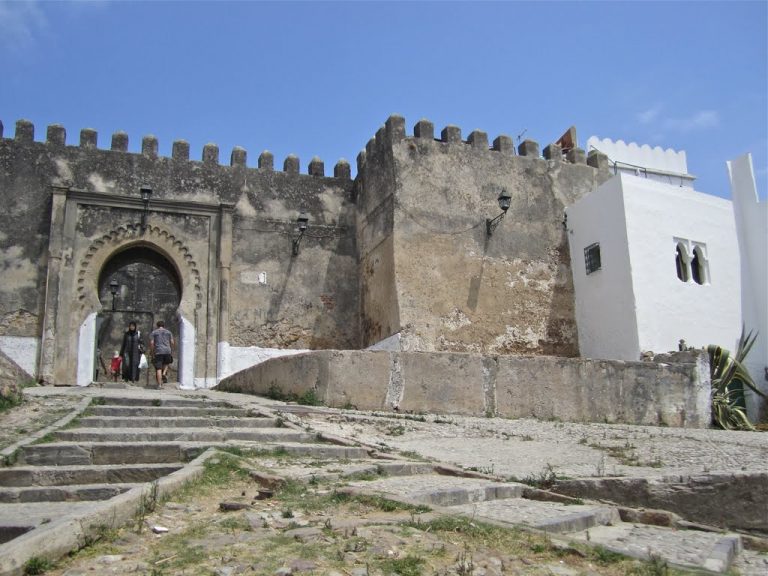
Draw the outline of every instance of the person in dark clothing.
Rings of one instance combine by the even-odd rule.
[[[137,331],[137,326],[135,322],[130,322],[127,330],[124,335],[120,353],[123,358],[122,369],[123,380],[133,382],[138,381],[140,372],[139,365],[141,355],[143,348],[140,332]]]

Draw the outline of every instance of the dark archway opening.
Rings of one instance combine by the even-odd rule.
[[[98,281],[98,292],[102,310],[97,319],[96,363],[94,379],[102,381],[115,379],[110,373],[110,362],[115,353],[120,350],[124,334],[130,322],[136,322],[144,347],[149,351],[148,338],[157,321],[164,320],[166,328],[172,331],[177,339],[179,334],[177,310],[182,297],[182,284],[176,268],[165,256],[145,245],[136,245],[115,254],[105,264],[100,273]],[[151,365],[148,370],[141,370],[139,382],[145,385],[154,383],[153,371]],[[169,381],[177,381],[177,359],[175,358],[169,374]]]

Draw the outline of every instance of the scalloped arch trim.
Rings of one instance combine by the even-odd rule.
[[[194,308],[200,308],[202,304],[201,274],[190,250],[178,237],[168,231],[155,226],[147,226],[145,233],[141,233],[137,225],[124,225],[114,229],[93,241],[79,263],[77,275],[77,298],[81,303],[94,293],[87,278],[99,273],[105,263],[118,252],[136,245],[145,245],[156,250],[175,265],[183,283],[182,294],[182,304],[185,299],[184,295],[191,290],[194,295]]]

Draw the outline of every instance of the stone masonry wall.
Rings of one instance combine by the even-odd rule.
[[[645,362],[630,362],[544,357],[496,356],[456,353],[361,351],[319,351],[271,360],[222,380],[217,388],[224,391],[266,394],[273,385],[285,393],[301,394],[311,389],[327,405],[336,407],[353,406],[363,410],[389,410],[395,408],[402,412],[437,412],[479,416],[494,415],[510,418],[530,417],[568,421],[622,423],[687,427],[707,427],[710,422],[708,364],[705,354],[692,363],[668,365]]]
[[[363,345],[368,345],[400,331],[402,350],[410,350],[578,356],[573,290],[566,233],[563,225],[564,207],[596,187],[610,176],[606,164],[591,156],[588,163],[582,150],[573,150],[565,159],[558,146],[548,146],[542,160],[536,142],[523,141],[516,156],[509,136],[499,136],[490,147],[486,133],[474,130],[464,142],[459,127],[447,126],[436,140],[432,123],[418,121],[412,137],[406,136],[404,119],[392,115],[369,144],[359,161],[359,195],[368,207],[375,204],[382,234],[380,266],[393,266],[394,287],[387,287],[386,304],[397,306],[397,314],[381,306],[383,289],[374,266],[362,266]],[[486,234],[486,220],[501,213],[496,199],[503,188],[512,198],[510,209],[491,237]],[[372,211],[359,207],[372,222]],[[379,292],[364,289],[369,285],[379,286]]]
[[[142,153],[128,153],[128,135],[119,132],[113,135],[110,150],[98,148],[96,131],[81,130],[79,146],[66,145],[66,130],[57,125],[47,127],[46,142],[35,141],[33,124],[19,120],[14,137],[4,137],[0,126],[0,219],[0,335],[41,336],[53,187],[120,197],[138,197],[140,186],[147,185],[153,189],[152,202],[165,202],[164,214],[149,212],[150,229],[161,231],[170,225],[176,234],[175,242],[199,243],[202,254],[208,254],[210,242],[218,233],[205,218],[184,213],[184,202],[218,203],[235,207],[232,219],[232,247],[229,338],[232,344],[246,346],[313,348],[348,348],[357,346],[357,265],[349,164],[342,160],[334,167],[334,177],[325,176],[323,162],[316,158],[309,163],[308,174],[300,174],[299,158],[287,157],[282,172],[273,170],[274,159],[268,151],[259,156],[258,168],[248,168],[246,150],[234,148],[229,166],[220,165],[218,146],[206,144],[200,161],[189,159],[189,145],[183,141],[174,142],[172,158],[159,157],[157,140],[149,135],[142,140]],[[139,223],[141,209],[88,208],[78,215],[78,233],[83,242],[93,241],[106,230]],[[292,256],[291,247],[297,215],[303,208],[311,219],[298,256]],[[213,301],[204,304],[214,315],[219,308],[219,295],[212,290]],[[215,246],[211,262],[197,262],[201,270],[217,266]],[[259,272],[266,272],[266,283],[258,283]]]

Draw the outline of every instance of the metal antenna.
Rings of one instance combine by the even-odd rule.
[[[517,140],[519,144],[521,140],[521,139],[527,131],[527,128],[525,128],[521,133],[517,135]]]

